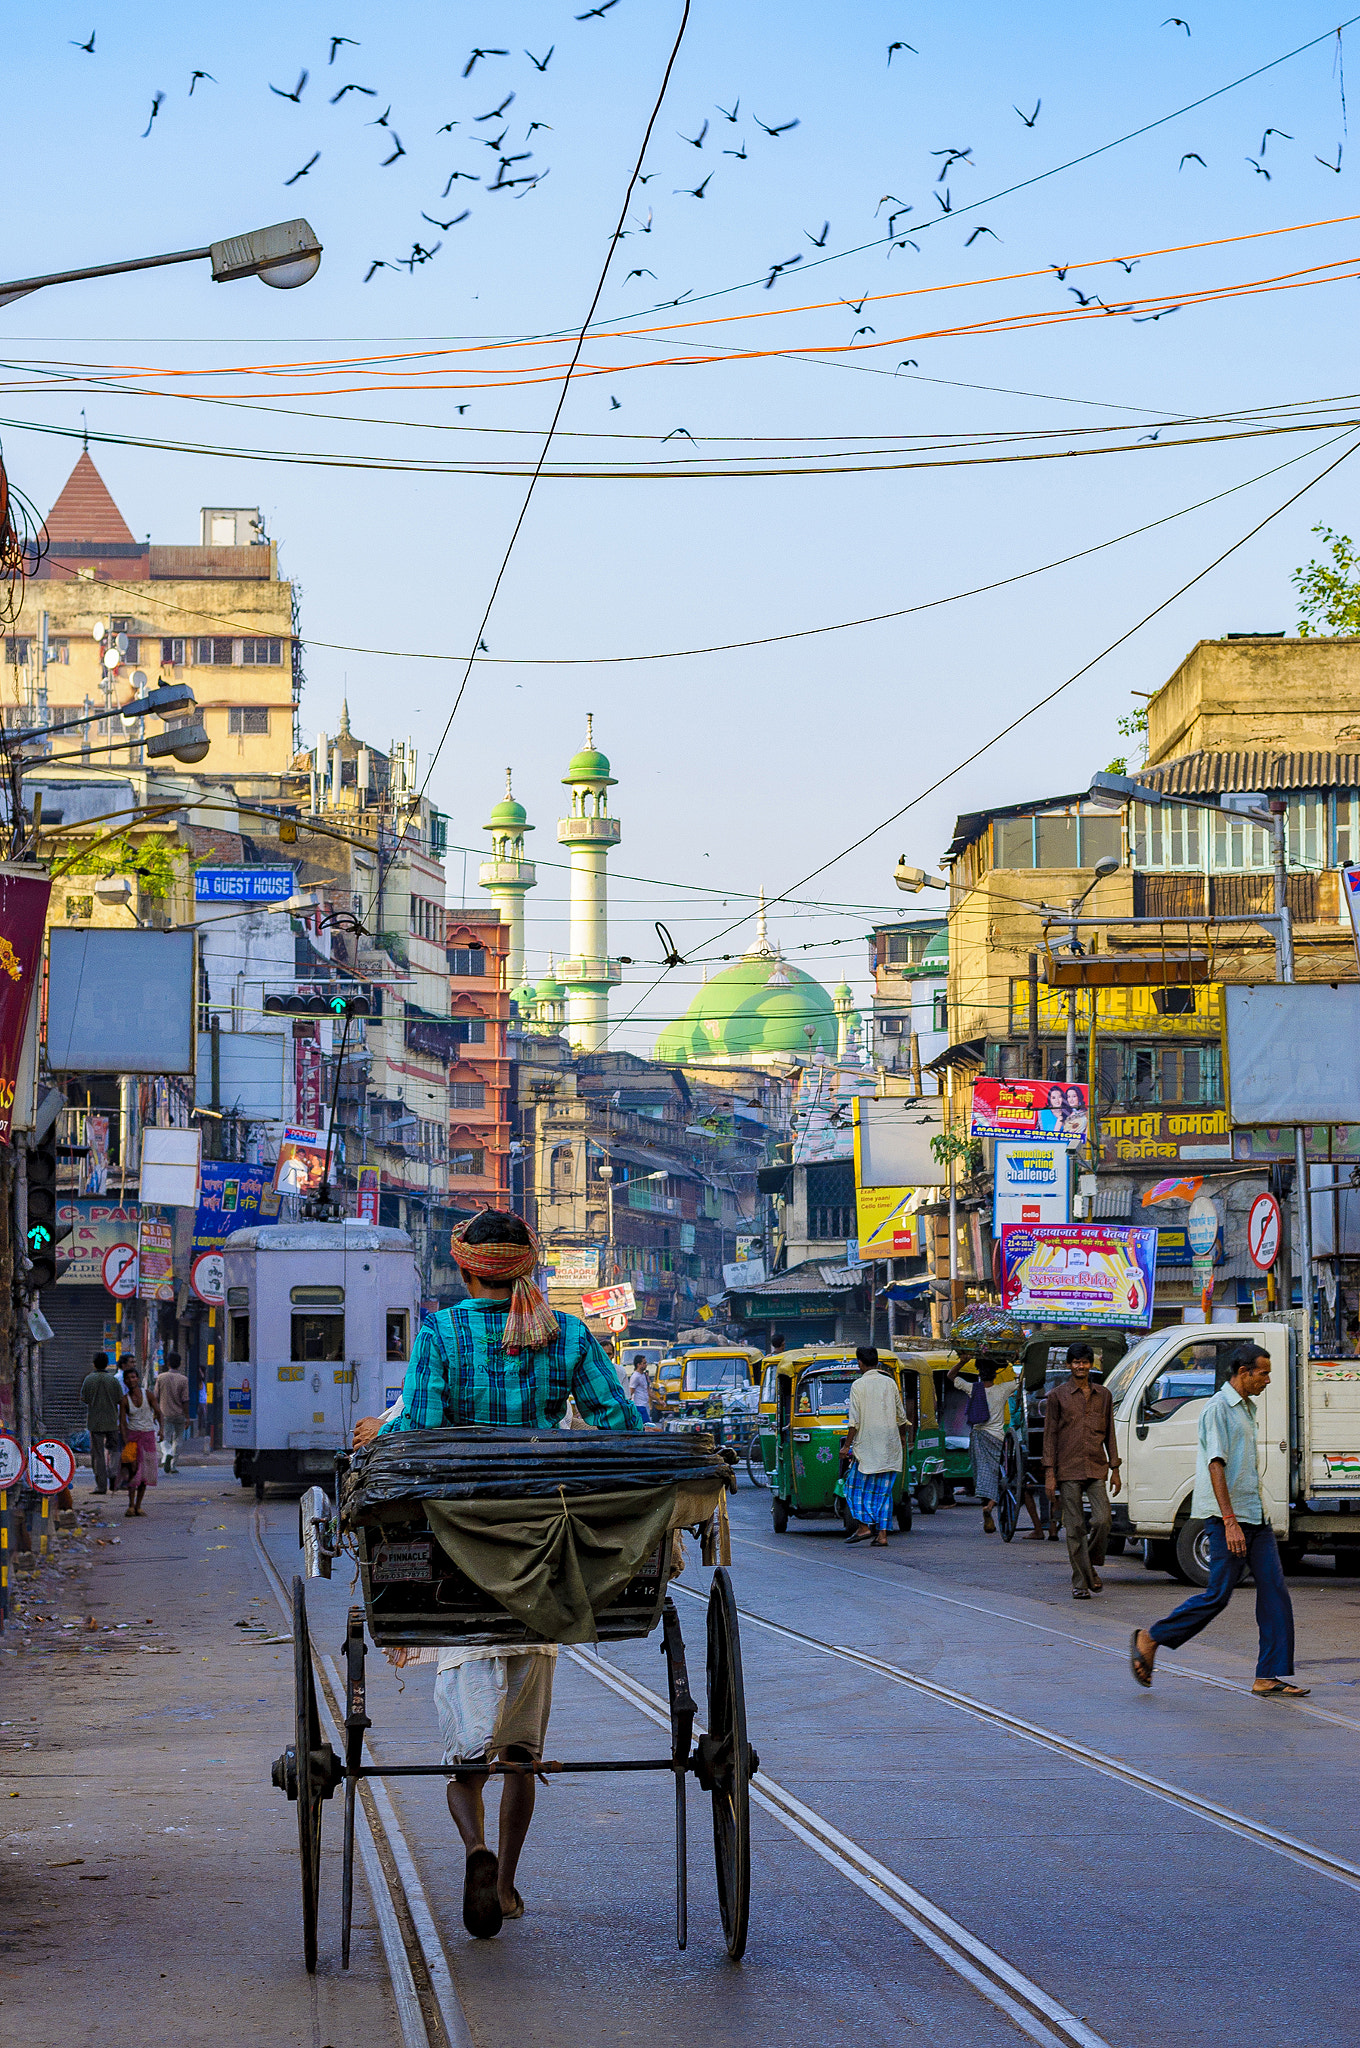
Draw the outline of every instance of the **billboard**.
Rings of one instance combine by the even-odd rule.
[[[582,1291],[595,1288],[599,1285],[601,1253],[598,1247],[546,1250],[543,1259],[543,1269],[547,1281],[559,1287]]]
[[[1094,1327],[1151,1328],[1158,1234],[1155,1227],[1094,1223],[1045,1226],[1004,1225],[1001,1237],[1001,1274],[1006,1311],[1021,1321]]]
[[[47,1043],[49,1067],[56,1073],[84,1072],[182,1074],[194,1073],[195,932],[54,927],[50,934]]]
[[[859,1260],[863,1262],[921,1255],[919,1217],[907,1211],[907,1205],[918,1191],[914,1188],[866,1188],[856,1183],[856,1220]]]
[[[1002,1227],[1007,1223],[1027,1225],[1068,1223],[1070,1219],[1070,1147],[1055,1139],[998,1139],[995,1145],[993,1239],[999,1239]]]
[[[193,1254],[220,1249],[233,1231],[275,1221],[280,1204],[271,1184],[271,1168],[220,1161],[202,1161],[200,1168],[199,1195],[192,1246]]]
[[[71,1225],[71,1236],[56,1245],[57,1282],[87,1285],[102,1285],[102,1268],[106,1253],[117,1244],[137,1241],[140,1207],[136,1201],[121,1204],[113,1199],[93,1199],[89,1197],[60,1201],[57,1212],[59,1223]]]
[[[599,1317],[619,1313],[625,1314],[635,1312],[636,1304],[633,1287],[628,1282],[597,1289],[583,1291],[581,1298],[582,1313],[587,1317]]]
[[[1226,1091],[1229,1116],[1235,1127],[1360,1123],[1360,1066],[1354,1054],[1360,1027],[1360,983],[1230,984],[1223,992]]]
[[[51,878],[0,865],[0,1140],[9,1141],[28,1024],[40,976],[44,923],[51,890]],[[19,1110],[26,1128],[31,1122],[31,1111]]]
[[[1070,1145],[1084,1145],[1088,1134],[1088,1089],[1085,1084],[982,1077],[973,1084],[970,1136],[1054,1138]]]
[[[792,1164],[799,1165],[848,1160],[853,1156],[852,1104],[857,1097],[873,1096],[878,1084],[876,1074],[862,1067],[840,1068],[825,1063],[802,1068],[796,1076],[792,1112]]]
[[[883,1189],[941,1185],[947,1175],[931,1150],[931,1141],[942,1133],[944,1104],[941,1097],[860,1097],[853,1101],[854,1153],[857,1186]]]

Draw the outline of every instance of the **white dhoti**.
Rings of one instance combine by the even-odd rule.
[[[542,1757],[551,1704],[557,1646],[549,1645],[511,1652],[479,1647],[440,1650],[434,1693],[446,1764],[473,1764],[493,1759],[503,1760],[508,1749],[518,1746],[535,1759]]]

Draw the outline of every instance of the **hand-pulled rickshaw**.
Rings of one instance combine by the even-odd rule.
[[[813,1347],[784,1354],[775,1361],[774,1460],[771,1477],[773,1529],[784,1534],[790,1518],[840,1517],[847,1527],[852,1526],[840,1473],[841,1452],[849,1425],[849,1393],[860,1370],[853,1347]],[[894,1478],[892,1500],[898,1528],[909,1531],[913,1520],[905,1454],[903,1468]],[[880,1364],[891,1371],[912,1414],[901,1362],[882,1351]]]
[[[749,1783],[759,1761],[748,1741],[737,1611],[726,1564],[726,1492],[734,1482],[708,1435],[617,1435],[593,1430],[441,1428],[390,1435],[337,1460],[337,1501],[315,1486],[303,1498],[300,1518],[306,1577],[329,1576],[332,1559],[347,1552],[357,1563],[364,1605],[350,1607],[344,1645],[344,1757],[322,1739],[302,1575],[293,1581],[294,1738],[273,1765],[272,1782],[298,1805],[305,1967],[315,1971],[323,1803],[344,1786],[341,1964],[348,1968],[352,1912],[356,1794],[368,1777],[451,1777],[458,1767],[444,1763],[377,1763],[367,1758],[366,1639],[384,1653],[467,1645],[608,1642],[642,1638],[659,1628],[667,1673],[671,1731],[669,1755],[637,1759],[478,1763],[494,1776],[532,1770],[545,1776],[613,1771],[670,1773],[675,1783],[677,1945],[687,1941],[686,1789],[690,1776],[711,1799],[720,1914],[729,1956],[740,1958],[747,1939],[750,1888]],[[678,1615],[666,1587],[683,1563],[678,1540],[683,1529],[698,1535],[704,1563],[715,1564],[707,1610],[706,1729],[694,1739],[698,1705],[691,1694]]]
[[[1092,1380],[1103,1380],[1127,1348],[1127,1337],[1123,1330],[1044,1327],[1025,1338],[1015,1365],[1017,1380],[1008,1405],[1000,1460],[997,1516],[1000,1532],[1006,1543],[1013,1539],[1027,1490],[1034,1493],[1044,1519],[1052,1519],[1044,1493],[1043,1437],[1047,1395],[1069,1376],[1066,1360],[1067,1346],[1082,1341],[1089,1343],[1095,1355]]]

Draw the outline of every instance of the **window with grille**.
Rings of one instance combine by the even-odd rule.
[[[453,1034],[455,1042],[470,1044],[484,1044],[486,1040],[486,1020],[482,1018],[454,1019]]]
[[[197,665],[231,665],[233,656],[233,643],[230,637],[200,637],[195,642],[195,661]]]
[[[242,642],[242,662],[246,665],[257,665],[280,666],[282,661],[282,642],[280,638],[245,638]]]
[[[267,735],[270,729],[268,709],[263,707],[236,706],[228,708],[228,734],[253,735]]]
[[[450,1085],[450,1103],[452,1108],[483,1109],[486,1105],[486,1087],[484,1083],[456,1082]]]
[[[486,973],[486,952],[484,948],[453,947],[448,952],[449,972],[455,976],[484,977]]]
[[[879,1019],[879,1029],[882,1036],[902,1036],[904,1023],[908,1021],[899,1016],[884,1016]]]
[[[179,666],[184,664],[186,643],[181,636],[161,639],[161,664],[167,666]]]
[[[855,1233],[854,1165],[847,1161],[807,1167],[807,1211],[809,1239],[826,1240],[851,1238]]]
[[[947,1031],[949,1027],[947,990],[936,990],[932,996],[932,1028],[937,1031]]]
[[[1218,1046],[1187,1046],[1143,1045],[1122,1041],[1100,1047],[1099,1062],[1100,1094],[1104,1105],[1123,1104],[1142,1107],[1217,1106],[1223,1102],[1221,1050]]]
[[[5,639],[5,653],[4,658],[7,665],[27,666],[30,659],[30,642],[28,638],[10,636]]]
[[[932,939],[936,934],[932,931],[897,931],[884,934],[882,960],[889,965],[909,965],[919,963]]]

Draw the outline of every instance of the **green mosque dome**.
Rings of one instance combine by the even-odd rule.
[[[942,929],[932,937],[922,957],[921,963],[922,969],[947,970],[949,962],[948,934],[947,929]]]
[[[593,745],[593,714],[587,714],[586,745],[571,758],[566,774],[562,779],[564,784],[584,782],[603,782],[613,785],[617,780],[610,774],[610,763],[607,757]]]
[[[492,810],[485,829],[492,831],[505,831],[520,832],[534,829],[528,825],[526,809],[513,797],[511,786],[511,771],[507,768],[505,797]]]
[[[683,1016],[659,1035],[654,1056],[659,1062],[678,1063],[716,1059],[745,1059],[773,1055],[802,1055],[819,1050],[834,1058],[837,1052],[839,1027],[833,1000],[824,987],[802,969],[784,960],[766,939],[763,899],[758,940],[753,950],[712,977],[697,993]]]
[[[527,984],[512,993],[512,999],[516,1005],[522,1017],[528,1015],[537,999],[539,992],[531,985]]]

